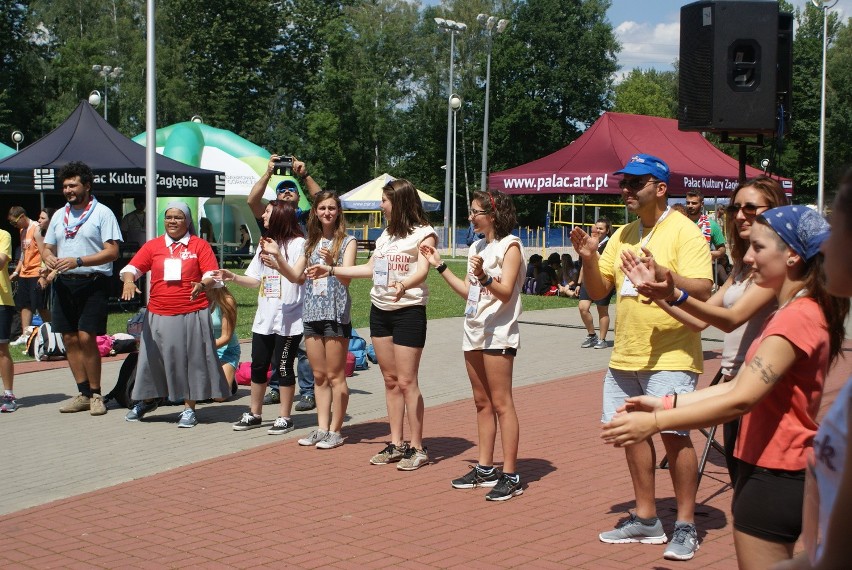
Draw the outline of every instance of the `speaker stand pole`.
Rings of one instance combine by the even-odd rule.
[[[739,143],[739,180],[740,184],[744,183],[746,179],[747,145],[743,143]]]

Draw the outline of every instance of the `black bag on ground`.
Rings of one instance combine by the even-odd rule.
[[[105,400],[109,401],[113,399],[121,406],[125,408],[131,408],[133,403],[131,395],[135,381],[135,376],[139,352],[133,352],[128,354],[120,369],[116,384],[112,390],[105,396]]]

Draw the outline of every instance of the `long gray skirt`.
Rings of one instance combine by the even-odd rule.
[[[142,332],[135,382],[131,397],[138,400],[166,397],[172,400],[203,400],[213,398],[224,398],[230,396],[230,390],[217,357],[209,308],[192,313],[173,316],[163,316],[147,312]]]

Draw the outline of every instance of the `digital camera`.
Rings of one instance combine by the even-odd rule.
[[[280,156],[277,160],[273,162],[273,174],[279,176],[292,176],[293,158],[292,156]]]

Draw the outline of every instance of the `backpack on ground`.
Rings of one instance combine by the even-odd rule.
[[[352,353],[355,357],[355,370],[363,370],[368,369],[369,366],[367,356],[367,342],[353,329],[350,337],[348,351]]]
[[[33,357],[37,361],[66,359],[66,352],[61,334],[53,331],[51,324],[48,322],[39,326],[32,334],[27,343],[27,354]]]

